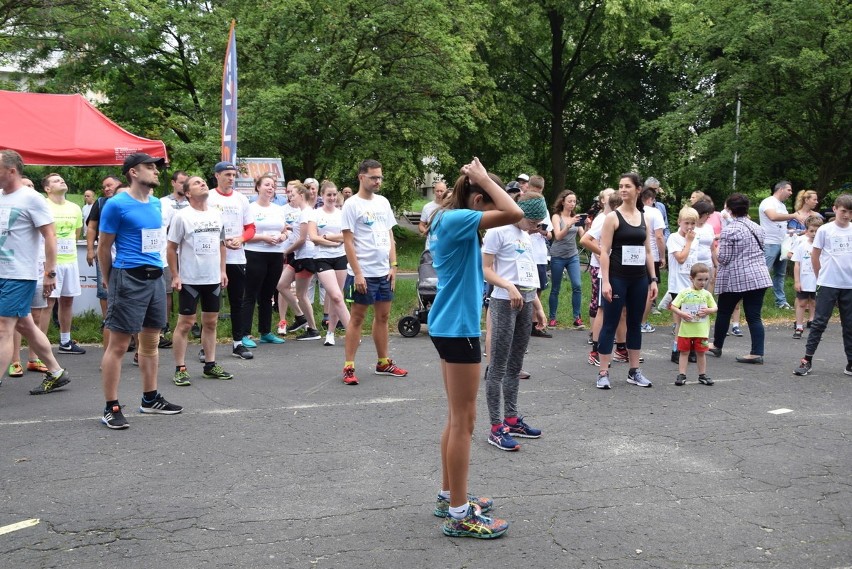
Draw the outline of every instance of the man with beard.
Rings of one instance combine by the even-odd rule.
[[[165,288],[162,281],[163,267],[161,252],[163,239],[161,205],[158,199],[151,195],[153,189],[159,186],[159,169],[164,163],[163,158],[155,158],[143,153],[136,153],[126,157],[122,170],[130,183],[128,190],[112,198],[105,204],[101,215],[98,258],[101,267],[103,284],[109,294],[105,326],[110,332],[110,340],[105,350],[102,362],[102,381],[106,402],[102,422],[110,429],[127,429],[129,425],[123,414],[118,399],[118,391],[122,359],[127,350],[132,334],[138,334],[138,350],[143,392],[140,413],[175,414],[182,412],[182,407],[168,402],[157,390],[158,344],[160,330],[165,325],[166,311]],[[111,255],[111,248],[114,243],[116,250],[115,261]]]

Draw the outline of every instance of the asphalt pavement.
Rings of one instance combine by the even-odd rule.
[[[550,339],[532,338],[525,366],[533,378],[522,382],[519,404],[527,422],[545,432],[541,440],[523,440],[520,452],[503,452],[486,443],[487,415],[483,396],[472,448],[471,491],[494,498],[496,515],[513,523],[506,535],[493,541],[446,538],[432,512],[440,483],[439,438],[446,414],[437,354],[424,332],[412,339],[391,335],[392,358],[411,373],[405,379],[374,375],[375,349],[366,337],[356,360],[360,386],[342,385],[343,343],[295,342],[258,348],[252,361],[236,360],[223,348],[218,361],[237,377],[230,381],[201,379],[201,365],[190,356],[191,387],[174,387],[171,351],[161,350],[160,389],[167,399],[186,407],[180,416],[141,415],[139,371],[126,357],[120,393],[131,427],[114,432],[101,425],[100,348],[89,346],[85,356],[58,356],[74,376],[68,388],[43,396],[29,396],[39,377],[5,378],[0,389],[0,566],[8,568],[334,567],[727,568],[852,568],[852,377],[842,374],[846,364],[837,323],[832,324],[814,361],[813,375],[797,379],[790,374],[804,351],[804,340],[792,340],[790,328],[768,328],[766,365],[735,364],[733,356],[748,352],[748,338],[728,338],[722,359],[708,359],[714,387],[699,384],[692,364],[687,386],[675,387],[676,366],[668,361],[669,328],[644,336],[645,373],[655,384],[648,390],[625,383],[627,364],[614,364],[611,391],[594,388],[595,369],[586,363],[588,333],[561,329]]]

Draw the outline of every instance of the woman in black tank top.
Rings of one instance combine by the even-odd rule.
[[[641,344],[641,324],[649,292],[652,299],[657,297],[657,278],[648,276],[655,275],[650,246],[650,233],[645,222],[640,196],[642,189],[642,182],[636,173],[621,175],[618,187],[623,203],[615,211],[608,214],[602,230],[600,263],[601,267],[603,323],[599,338],[599,354],[601,369],[597,379],[597,388],[609,389],[609,366],[612,356],[614,334],[624,308],[626,308],[627,334],[626,340],[630,368],[627,379],[628,383],[643,387],[651,387],[651,382],[644,376],[639,368]]]

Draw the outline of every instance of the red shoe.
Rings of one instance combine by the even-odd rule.
[[[394,364],[393,360],[388,359],[388,363],[384,365],[377,364],[375,370],[375,375],[390,375],[396,377],[404,377],[408,375],[408,371],[399,367]]]
[[[354,367],[348,366],[343,368],[343,383],[347,385],[358,385],[358,379],[355,374],[355,370]]]
[[[41,373],[46,373],[49,371],[47,367],[40,359],[35,359],[37,360],[32,360],[28,361],[27,366],[27,370],[29,371]]]

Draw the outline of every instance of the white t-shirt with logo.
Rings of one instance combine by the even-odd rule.
[[[294,239],[298,240],[304,232],[305,238],[302,246],[294,252],[294,259],[300,259],[313,258],[315,250],[315,246],[308,234],[308,223],[312,220],[314,209],[307,205],[300,211],[298,220],[293,226]]]
[[[764,245],[777,244],[781,244],[787,235],[787,221],[771,221],[766,214],[766,210],[772,210],[779,214],[788,214],[785,204],[772,195],[762,200],[759,206],[759,222],[765,233]]]
[[[281,207],[286,226],[289,231],[287,240],[285,243],[285,249],[290,247],[294,241],[294,226],[298,226],[298,221],[301,215],[301,210],[292,206],[289,203]]]
[[[817,285],[845,289],[852,289],[852,223],[843,228],[838,227],[834,221],[822,226],[818,229],[812,246],[821,250],[820,257],[820,271],[817,277]]]
[[[500,227],[489,229],[484,236],[482,248],[483,253],[494,255],[494,270],[498,276],[509,281],[518,287],[532,289],[540,288],[540,284],[537,267],[533,257],[531,235],[514,225],[508,225]],[[509,300],[509,294],[506,289],[495,286],[491,295],[492,298]]]
[[[660,262],[661,258],[661,253],[659,250],[657,245],[656,230],[665,230],[667,226],[660,211],[656,207],[650,206],[645,206],[644,211],[645,221],[647,226],[650,230],[651,235],[650,240],[651,251],[654,262]]]
[[[600,240],[604,223],[606,216],[602,211],[599,214],[595,216],[588,232],[595,240],[600,247]],[[590,266],[600,268],[599,256],[595,254],[592,254],[590,262]]]
[[[670,235],[667,242],[668,258],[668,291],[676,294],[687,288],[691,287],[691,280],[690,273],[692,265],[698,262],[698,236],[694,238],[690,246],[690,251],[688,256],[684,263],[679,263],[675,258],[674,253],[682,252],[686,245],[686,238],[678,231]]]
[[[806,236],[797,239],[792,251],[792,255],[791,260],[799,263],[801,290],[805,292],[816,292],[817,280],[814,272],[811,258],[812,256],[813,242],[809,241]],[[849,261],[852,262],[852,257]]]
[[[390,250],[392,242],[391,230],[397,224],[393,212],[387,199],[380,195],[374,193],[371,200],[366,200],[355,194],[346,201],[342,209],[342,231],[351,231],[354,238],[354,247],[363,277],[383,277],[388,275],[390,271]],[[347,270],[350,275],[354,275],[350,265]]]
[[[532,244],[532,252],[535,263],[539,265],[547,264],[548,251],[546,237],[537,232],[530,235]],[[547,218],[539,222],[547,225],[547,231],[553,232],[553,227],[551,219]]]
[[[261,206],[257,201],[250,203],[250,210],[255,220],[255,224],[256,236],[265,235],[280,235],[286,225],[283,208],[273,203],[265,207]],[[245,243],[245,249],[251,251],[260,252],[283,253],[287,246],[286,240],[282,241],[277,244],[271,244],[265,241],[259,240],[257,241],[250,241]]]
[[[250,209],[248,200],[245,195],[237,191],[233,191],[227,195],[222,194],[217,190],[210,190],[208,200],[208,207],[218,209],[222,214],[226,238],[229,239],[242,236],[245,226],[255,223]],[[246,264],[245,250],[241,246],[238,250],[226,249],[226,264]]]
[[[342,211],[336,208],[330,213],[321,208],[313,211],[313,220],[316,224],[318,235],[322,237],[328,234],[338,234],[342,233]],[[329,259],[337,258],[345,255],[345,249],[342,242],[334,246],[328,246],[315,244],[315,249],[314,258]]]
[[[171,221],[168,234],[168,240],[178,244],[179,272],[182,283],[192,285],[205,285],[219,283],[221,279],[220,266],[221,260],[220,245],[225,236],[222,214],[218,209],[212,208],[202,211],[190,207],[175,211]]]
[[[43,240],[38,239],[41,235],[39,228],[53,222],[53,217],[44,197],[31,188],[23,186],[10,194],[0,191],[0,278],[35,281],[39,278],[38,271],[39,249],[44,254]]]

